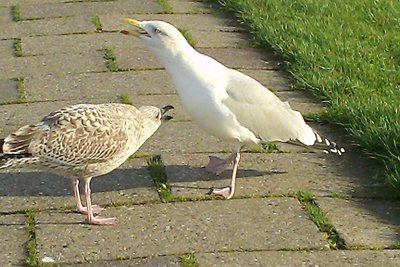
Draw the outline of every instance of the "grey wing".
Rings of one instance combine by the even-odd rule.
[[[277,141],[282,142],[286,142],[290,140],[298,140],[307,145],[312,145],[315,141],[315,135],[313,131],[305,122],[302,116],[299,112],[292,110],[287,102],[283,102],[274,94],[258,82],[250,77],[244,74],[234,70],[229,70],[229,82],[226,88],[228,96],[223,102],[234,114],[239,123],[253,132],[257,137],[266,142]]]
[[[130,139],[135,130],[140,132],[140,129],[133,129],[132,124],[136,124],[134,120],[140,120],[140,116],[127,116],[126,110],[115,104],[107,105],[77,105],[65,108],[51,113],[36,125],[24,126],[6,140],[10,144],[15,143],[8,150],[17,152],[17,146],[20,152],[29,153],[34,157],[38,157],[49,164],[75,166],[97,163],[108,162],[119,156],[129,150]],[[14,145],[19,142],[18,146]]]

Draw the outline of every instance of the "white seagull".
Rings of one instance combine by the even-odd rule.
[[[0,169],[9,168],[16,168],[37,169],[65,176],[73,177],[73,187],[78,213],[87,214],[88,224],[115,224],[115,218],[105,218],[95,217],[93,213],[99,213],[103,208],[91,204],[91,195],[90,182],[93,177],[105,174],[113,170],[119,166],[141,146],[159,127],[162,120],[168,120],[172,118],[165,113],[174,107],[169,105],[161,108],[150,106],[143,106],[138,109],[131,105],[115,104],[83,104],[66,107],[53,112],[46,116],[37,124],[23,126],[15,132],[0,140]],[[86,208],[82,205],[80,197],[78,176],[85,182],[84,192],[86,200]]]
[[[228,68],[211,57],[200,53],[190,46],[180,31],[170,24],[162,21],[138,21],[127,17],[124,22],[133,26],[140,31],[121,30],[122,34],[135,36],[142,40],[148,49],[155,53],[173,80],[178,92],[182,105],[196,123],[208,133],[233,145],[232,154],[226,159],[211,157],[206,169],[216,174],[220,174],[228,165],[233,163],[232,177],[230,186],[220,189],[213,189],[212,193],[223,196],[228,199],[234,195],[236,175],[240,158],[240,150],[244,145],[253,143],[258,144],[268,142],[298,142],[306,146],[311,146],[317,143],[322,143],[331,152],[340,154],[344,152],[344,148],[337,148],[335,143],[321,137],[316,131],[306,124],[301,114],[293,109],[256,80],[238,71]]]

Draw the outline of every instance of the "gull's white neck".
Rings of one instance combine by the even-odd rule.
[[[198,52],[189,45],[182,47],[175,53],[157,53],[161,62],[173,79],[178,91],[180,94],[191,89],[191,84],[202,84],[217,80],[221,72],[225,71],[226,67],[209,57]]]

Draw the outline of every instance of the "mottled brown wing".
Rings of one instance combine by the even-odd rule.
[[[122,105],[114,104],[107,105],[78,105],[62,109],[52,113],[45,117],[39,127],[40,131],[32,139],[29,145],[29,152],[33,155],[61,165],[77,166],[95,163],[105,163],[119,157],[127,151],[130,140],[135,133],[135,131],[140,132],[140,127],[133,127],[141,124],[141,117],[134,107],[127,108]]]

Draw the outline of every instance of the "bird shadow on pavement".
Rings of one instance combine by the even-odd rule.
[[[6,172],[0,173],[0,182],[3,186],[0,189],[0,196],[20,196],[27,197],[31,196],[40,197],[50,196],[54,197],[69,196],[73,195],[71,178],[61,176],[44,172],[24,172]],[[107,174],[93,178],[91,184],[92,193],[117,191],[130,189],[154,187],[153,179],[150,176],[146,166],[141,166],[128,169],[117,169]],[[178,177],[180,182],[207,181],[230,179],[231,174],[230,170],[225,171],[219,176],[209,173],[203,167],[194,167],[183,165],[172,165],[167,167],[167,173],[173,173],[168,182],[176,182]],[[251,170],[239,170],[240,177],[252,177],[275,174],[272,172],[262,172]],[[83,181],[80,182],[81,194],[83,191]]]

